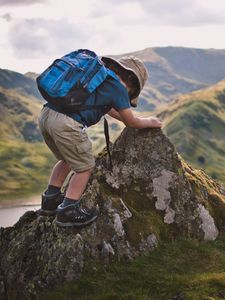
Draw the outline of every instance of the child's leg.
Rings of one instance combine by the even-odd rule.
[[[71,169],[67,163],[65,161],[61,160],[57,162],[53,168],[52,171],[49,181],[49,185],[51,185],[57,187],[61,187],[63,184],[67,176],[71,170]]]
[[[91,223],[96,220],[99,214],[98,209],[94,207],[90,209],[91,208],[81,207],[80,204],[80,199],[86,187],[91,174],[93,167],[83,172],[77,173],[74,174],[71,179],[69,185],[66,195],[62,203],[58,206],[56,216],[56,224],[63,227],[74,226],[83,226]]]
[[[66,194],[66,198],[72,199],[75,200],[79,200],[84,191],[86,187],[91,174],[93,169],[90,169],[83,172],[77,173],[76,173],[71,177],[68,188]]]

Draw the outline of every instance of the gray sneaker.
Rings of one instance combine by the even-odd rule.
[[[60,206],[57,210],[56,220],[56,224],[62,227],[66,227],[75,226],[79,227],[87,225],[91,223],[96,220],[99,214],[98,208],[94,208],[90,209],[81,207],[79,201],[77,201],[77,203],[69,205],[65,207]]]

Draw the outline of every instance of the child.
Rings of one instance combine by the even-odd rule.
[[[99,108],[83,110],[76,113],[63,113],[56,107],[49,103],[45,104],[39,117],[39,126],[45,141],[48,146],[58,160],[52,171],[47,189],[42,196],[41,215],[56,215],[56,223],[61,226],[80,226],[89,224],[97,218],[98,212],[95,208],[87,209],[80,207],[80,199],[85,189],[96,162],[92,153],[92,145],[86,133],[85,128],[97,123],[103,115],[108,114],[112,117],[123,122],[126,126],[140,129],[143,128],[157,128],[161,127],[161,123],[159,119],[152,117],[139,117],[134,115],[130,106],[136,107],[137,103],[138,97],[148,77],[147,71],[142,61],[135,57],[131,56],[126,56],[117,60],[110,57],[101,57],[107,68],[111,69],[118,76],[118,80],[110,76],[89,96],[86,102],[87,105],[105,105]],[[75,173],[71,178],[64,199],[61,193],[61,188],[65,179],[72,169]]]

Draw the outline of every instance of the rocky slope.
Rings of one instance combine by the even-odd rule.
[[[0,230],[0,283],[0,299],[38,299],[39,291],[67,281],[75,280],[91,268],[95,268],[97,263],[106,264],[114,260],[130,260],[137,256],[152,250],[160,243],[179,237],[195,237],[202,240],[215,240],[219,235],[224,233],[225,219],[225,191],[223,187],[208,177],[201,171],[193,169],[185,163],[177,153],[173,145],[165,135],[158,129],[135,130],[126,128],[112,147],[113,168],[112,173],[108,168],[108,161],[104,152],[99,156],[94,174],[83,198],[83,205],[90,206],[98,204],[100,215],[96,222],[89,226],[81,229],[72,228],[68,229],[59,228],[54,222],[54,217],[40,217],[37,212],[27,212],[14,227]]]

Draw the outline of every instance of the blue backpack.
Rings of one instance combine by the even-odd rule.
[[[59,108],[64,113],[79,112],[80,110],[93,109],[101,107],[105,107],[105,105],[88,105],[84,103],[94,90],[96,90],[108,75],[118,80],[118,78],[113,71],[105,67],[104,63],[99,58],[94,52],[86,49],[80,49],[66,55],[59,59],[57,59],[42,73],[37,78],[37,85],[41,94],[45,100]],[[104,129],[107,149],[109,157],[110,166],[112,170],[112,163],[109,145],[110,144],[108,123],[105,117],[104,120]]]
[[[42,73],[37,78],[37,85],[40,92],[44,99],[56,106],[64,112],[75,112],[87,109],[93,109],[104,105],[99,105],[91,106],[85,105],[85,102],[92,92],[96,90],[99,86],[106,78],[109,75],[118,80],[118,79],[114,72],[106,68],[104,64],[94,52],[86,49],[80,49],[66,55],[59,59],[57,59]]]

